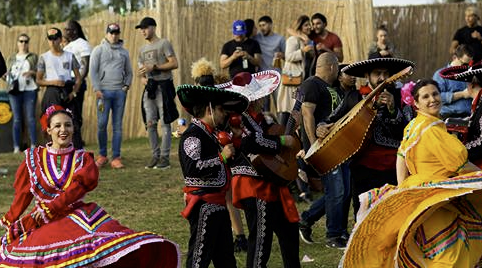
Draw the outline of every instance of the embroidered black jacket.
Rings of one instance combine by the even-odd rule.
[[[216,187],[222,187],[226,185],[228,178],[228,174],[225,166],[220,157],[220,146],[215,137],[206,127],[201,121],[194,118],[192,122],[182,135],[179,146],[179,157],[182,171],[185,181],[185,185],[189,187],[211,188]]]
[[[271,126],[264,117],[259,124],[247,113],[243,113],[242,118],[243,124],[245,128],[243,136],[241,140],[241,145],[239,149],[243,154],[236,153],[236,157],[231,166],[232,175],[246,175],[254,177],[261,177],[252,166],[249,159],[255,155],[260,154],[276,154],[280,152],[281,148],[280,136],[267,135],[264,132]]]

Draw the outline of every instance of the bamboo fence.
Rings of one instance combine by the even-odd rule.
[[[263,15],[270,15],[274,22],[274,31],[287,37],[286,30],[298,16],[305,14],[309,16],[317,12],[324,14],[328,20],[328,29],[338,34],[342,40],[344,47],[345,62],[351,62],[365,58],[369,42],[373,39],[373,27],[365,27],[373,24],[371,0],[329,0],[325,1],[313,0],[301,0],[297,1],[283,0],[235,1],[212,3],[196,3],[188,6],[184,0],[160,0],[156,9],[132,13],[122,16],[103,12],[79,21],[88,40],[92,46],[98,45],[105,34],[105,28],[108,23],[115,22],[119,23],[121,27],[121,37],[124,41],[124,47],[129,50],[134,73],[137,71],[137,57],[139,48],[146,43],[140,33],[134,29],[141,19],[145,16],[151,16],[157,20],[157,35],[169,39],[173,45],[179,64],[179,69],[174,71],[174,79],[176,85],[193,82],[190,76],[190,67],[193,62],[202,57],[209,59],[219,66],[220,52],[223,44],[232,39],[231,28],[232,22],[237,19],[251,18],[256,20]],[[31,37],[30,48],[31,52],[40,54],[49,50],[45,34],[47,29],[54,26],[63,30],[64,24],[50,24],[46,25],[6,27],[0,24],[0,33],[2,37],[0,43],[2,54],[6,57],[15,51],[17,35],[21,33],[26,33]],[[123,125],[123,139],[147,136],[143,123],[140,110],[142,87],[137,77],[135,77],[127,99]],[[95,143],[97,126],[95,98],[89,83],[89,87],[85,97],[83,117],[84,119],[82,135],[86,143]],[[38,98],[41,100],[43,94],[41,90]]]
[[[448,64],[451,60],[452,55],[448,52],[454,35],[457,29],[465,26],[464,11],[470,4],[462,3],[448,3],[448,4],[405,6],[374,8],[374,21],[376,26],[383,24],[387,25],[389,36],[394,43],[401,57],[414,61],[417,64],[415,73],[412,79],[421,78],[431,78],[436,70]],[[472,4],[476,6],[480,12],[482,9],[482,3]]]

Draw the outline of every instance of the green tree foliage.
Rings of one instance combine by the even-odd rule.
[[[105,10],[112,6],[114,12],[119,13],[123,13],[129,11],[128,5],[130,2],[130,11],[135,11],[141,9],[144,5],[144,0],[87,0],[83,5],[77,0],[0,0],[0,23],[8,26],[19,25],[30,25],[50,23],[60,22],[72,19],[78,20],[82,17],[88,16],[100,11]]]
[[[23,1],[15,0],[4,0],[0,2],[0,23],[11,26],[14,25],[28,25],[48,23],[63,21],[71,18],[77,20],[80,16],[80,7],[76,0],[21,0]]]

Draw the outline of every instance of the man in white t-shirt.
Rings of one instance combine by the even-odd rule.
[[[73,100],[73,113],[78,115],[74,120],[82,127],[82,111],[85,91],[87,87],[85,78],[88,76],[90,55],[92,50],[92,46],[88,43],[81,26],[76,20],[69,20],[65,25],[65,36],[67,43],[63,49],[74,54],[76,59],[80,65],[79,71],[82,83],[77,96]],[[73,141],[75,148],[82,148],[83,144],[81,136],[81,130],[74,134]]]
[[[59,28],[50,28],[47,32],[47,37],[49,46],[49,50],[41,55],[38,60],[36,80],[37,84],[46,88],[41,104],[42,113],[44,113],[49,106],[54,105],[60,105],[73,111],[72,109],[74,105],[73,101],[79,93],[81,81],[79,70],[79,64],[72,53],[63,50],[60,45],[62,38],[62,34]],[[74,132],[80,131],[80,128],[74,120]],[[76,80],[72,80],[71,75],[72,71]],[[73,113],[74,117],[78,116],[74,113]]]

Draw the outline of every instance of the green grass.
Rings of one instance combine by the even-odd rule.
[[[150,151],[147,139],[136,139],[123,142],[122,152],[123,162],[127,168],[120,170],[114,170],[109,167],[102,168],[100,172],[100,179],[98,187],[85,198],[87,202],[94,201],[105,208],[110,214],[124,225],[136,230],[148,230],[158,233],[179,244],[184,262],[189,238],[189,224],[179,213],[184,208],[182,188],[184,184],[177,155],[178,139],[173,139],[171,154],[171,169],[165,171],[144,169],[144,165],[150,158]],[[313,237],[320,244],[308,245],[300,241],[300,261],[305,254],[315,261],[307,263],[302,263],[302,267],[337,267],[343,251],[324,247],[325,222],[324,218],[313,227],[314,232]],[[23,159],[23,154],[0,153],[0,168],[6,168],[10,171],[7,176],[0,180],[0,217],[7,211],[13,199],[14,192],[12,187],[16,170]],[[275,238],[268,267],[282,267],[282,261],[278,245]],[[236,253],[238,267],[245,267],[246,253]],[[298,210],[300,212],[307,208],[307,203],[299,203]],[[89,145],[86,149],[97,153],[97,145]]]

